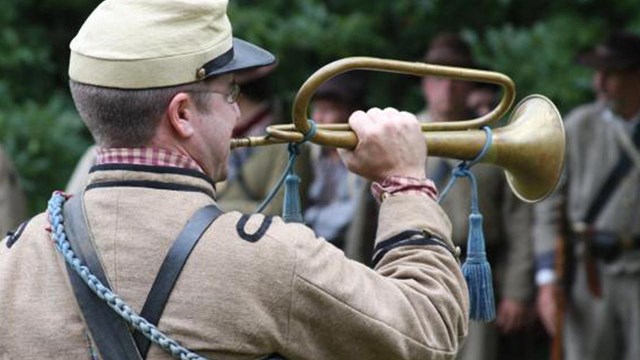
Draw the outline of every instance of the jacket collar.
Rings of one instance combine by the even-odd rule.
[[[195,191],[204,193],[215,199],[216,190],[214,182],[205,174],[197,170],[176,167],[130,164],[124,164],[113,163],[109,164],[96,165],[91,168],[89,181],[85,191],[97,188],[114,187],[136,187],[162,189],[180,191]]]

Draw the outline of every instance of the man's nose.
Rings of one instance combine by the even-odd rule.
[[[601,71],[596,71],[594,75],[593,82],[594,90],[597,92],[601,92],[605,90],[605,86],[606,78],[607,76],[605,72]]]

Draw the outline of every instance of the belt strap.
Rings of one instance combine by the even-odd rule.
[[[157,326],[163,311],[173,288],[189,256],[201,237],[215,219],[223,213],[219,208],[214,205],[209,205],[198,210],[190,219],[169,250],[164,260],[156,277],[140,314],[144,318],[151,323]],[[150,340],[139,332],[135,332],[134,337],[137,347],[144,358],[146,358],[150,345]]]
[[[117,314],[104,302],[93,293],[81,277],[67,264],[67,270],[73,290],[87,326],[102,358],[106,360],[126,360],[142,359],[127,325],[121,317]],[[74,197],[65,202],[64,212],[65,226],[68,241],[76,255],[107,288],[111,288],[95,249],[94,245],[86,224],[83,209],[81,197]]]

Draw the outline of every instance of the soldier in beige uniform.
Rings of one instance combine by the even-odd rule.
[[[483,226],[488,258],[493,269],[497,298],[496,323],[472,323],[468,337],[458,359],[498,359],[500,354],[499,333],[512,334],[522,329],[526,321],[527,307],[533,296],[534,285],[532,280],[533,258],[530,234],[531,208],[518,200],[510,191],[503,172],[495,166],[479,164],[472,168],[478,184],[479,207],[484,219]],[[433,77],[425,77],[422,82],[422,90],[429,109],[417,115],[420,122],[466,120],[476,116],[467,107],[468,96],[474,87],[473,83]],[[466,179],[460,179],[440,203],[452,222],[452,240],[456,246],[466,247],[471,196],[470,187]],[[425,63],[472,68],[476,66],[472,59],[469,46],[456,34],[443,33],[435,38],[425,55]],[[453,170],[459,161],[448,159],[434,158],[427,165],[427,170],[440,189],[444,188]]]
[[[1,147],[0,149],[0,238],[9,232],[9,237],[13,236],[13,234],[17,233],[21,230],[16,228],[21,221],[25,220],[26,214],[26,205],[23,193],[18,181],[18,176],[12,163]]]
[[[284,223],[281,219],[233,212],[220,215],[202,235],[183,268],[156,326],[178,343],[162,338],[159,344],[175,350],[179,344],[203,356],[219,359],[260,359],[275,352],[289,359],[452,359],[468,329],[468,293],[450,239],[450,222],[435,201],[436,189],[425,177],[426,146],[415,117],[405,112],[374,109],[354,113],[349,120],[360,141],[356,150],[341,152],[349,169],[375,182],[376,197],[382,199],[376,245],[377,264],[373,270],[355,262],[301,224]],[[205,206],[215,206],[215,181],[224,180],[232,130],[239,117],[233,71],[274,63],[272,54],[232,36],[224,1],[174,0],[106,0],[92,13],[71,43],[70,84],[75,103],[100,148],[87,188],[69,203],[82,204],[90,237],[77,240],[81,248],[95,246],[111,289],[139,313],[168,250],[193,213]],[[96,349],[96,336],[112,323],[88,330],[86,324],[94,319],[79,310],[77,297],[63,260],[51,240],[62,243],[61,226],[50,227],[46,213],[32,219],[22,234],[10,246],[0,245],[0,358],[39,359],[43,358],[84,359],[122,349],[115,343]],[[160,346],[151,345],[147,359],[170,359]],[[49,217],[57,222],[61,215],[51,204]]]
[[[556,302],[554,296],[554,285],[557,279],[554,264],[557,239],[563,240],[566,248],[565,255],[574,255],[575,260],[562,276],[566,291],[570,291],[564,322],[564,350],[566,359],[614,359],[627,360],[640,359],[640,220],[640,125],[640,36],[628,33],[618,33],[612,35],[592,50],[579,56],[579,63],[595,69],[594,84],[599,101],[579,107],[570,113],[565,120],[567,148],[563,178],[557,191],[548,199],[536,206],[535,238],[539,312],[549,333],[556,334]],[[620,167],[623,156],[626,157],[627,172],[613,171]],[[596,265],[587,271],[587,265]],[[603,204],[596,208],[595,203]]]

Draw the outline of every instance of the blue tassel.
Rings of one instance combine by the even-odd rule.
[[[484,237],[482,227],[482,215],[478,213],[472,213],[469,217],[469,233],[467,243],[467,257],[462,267],[462,271],[468,285],[470,301],[470,319],[478,321],[488,322],[495,319],[495,304],[493,288],[491,268],[486,256]]]
[[[282,216],[285,222],[289,223],[290,222],[302,223],[303,221],[301,211],[301,204],[299,190],[300,179],[297,174],[291,172],[286,176],[285,183],[285,190],[284,197],[283,214]]]
[[[470,319],[477,321],[488,322],[495,319],[495,302],[493,288],[491,268],[486,256],[485,243],[483,232],[483,218],[479,211],[476,180],[470,168],[483,158],[492,144],[492,132],[490,128],[484,127],[486,135],[486,141],[480,153],[470,162],[463,162],[453,169],[452,177],[440,195],[439,202],[442,200],[455,183],[458,178],[465,177],[469,179],[471,186],[471,210],[469,218],[469,229],[467,243],[467,257],[462,267],[462,271],[468,286],[470,302]]]

